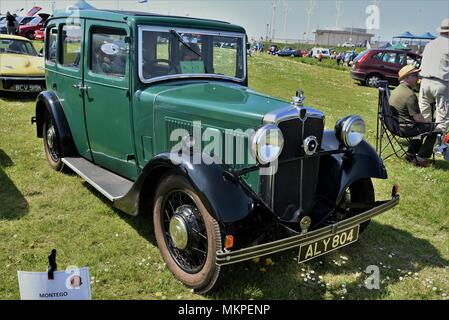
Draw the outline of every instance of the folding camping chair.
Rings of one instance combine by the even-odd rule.
[[[431,130],[415,136],[408,136],[401,133],[399,124],[398,117],[389,104],[390,91],[389,90],[388,81],[379,81],[379,87],[378,110],[377,123],[376,146],[376,151],[382,160],[386,160],[395,154],[399,158],[403,158],[407,153],[406,148],[404,145],[404,139],[408,146],[413,138],[420,138],[422,139],[426,136],[432,133],[437,124],[438,123],[432,122]],[[394,151],[386,155],[388,146]],[[408,121],[406,122],[415,123],[414,121]],[[387,142],[384,144],[384,139]]]

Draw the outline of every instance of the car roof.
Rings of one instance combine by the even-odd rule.
[[[406,53],[408,54],[420,56],[421,55],[410,51],[400,50],[392,49],[374,48],[373,48],[371,49],[366,50],[366,52],[383,52],[402,53]]]
[[[131,20],[137,24],[143,24],[147,23],[174,26],[190,28],[192,27],[219,30],[223,30],[242,33],[246,33],[243,27],[226,22],[217,20],[203,19],[191,17],[173,16],[146,12],[113,10],[93,9],[86,9],[84,10],[79,10],[79,18],[96,19],[110,21],[123,22]],[[56,11],[55,14],[46,22],[48,23],[57,18],[66,18],[73,17],[73,11],[66,10],[64,11]]]
[[[21,36],[13,35],[0,34],[0,41],[1,39],[12,40],[20,40],[24,41],[31,42],[30,40],[26,38]]]

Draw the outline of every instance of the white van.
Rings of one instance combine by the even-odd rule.
[[[318,57],[319,54],[322,54],[323,57],[325,57],[329,58],[330,56],[330,50],[325,48],[314,47],[313,49],[312,47],[312,57]]]

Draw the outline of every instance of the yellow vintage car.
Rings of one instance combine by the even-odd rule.
[[[31,41],[23,37],[11,35],[6,35],[0,34],[0,91],[31,92],[41,92],[45,87],[45,75],[44,58],[39,56]]]

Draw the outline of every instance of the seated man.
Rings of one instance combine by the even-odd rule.
[[[432,131],[434,126],[430,123],[426,121],[420,111],[417,97],[413,90],[416,88],[419,79],[418,74],[421,70],[411,65],[407,65],[399,71],[399,79],[400,83],[398,87],[392,91],[389,101],[390,105],[397,114],[401,133],[405,136],[411,137],[420,135],[420,134]],[[427,136],[423,142],[421,138],[413,139],[408,147],[406,160],[420,167],[428,167],[429,163],[428,159],[432,154],[434,145],[437,137],[437,133],[433,133]]]

